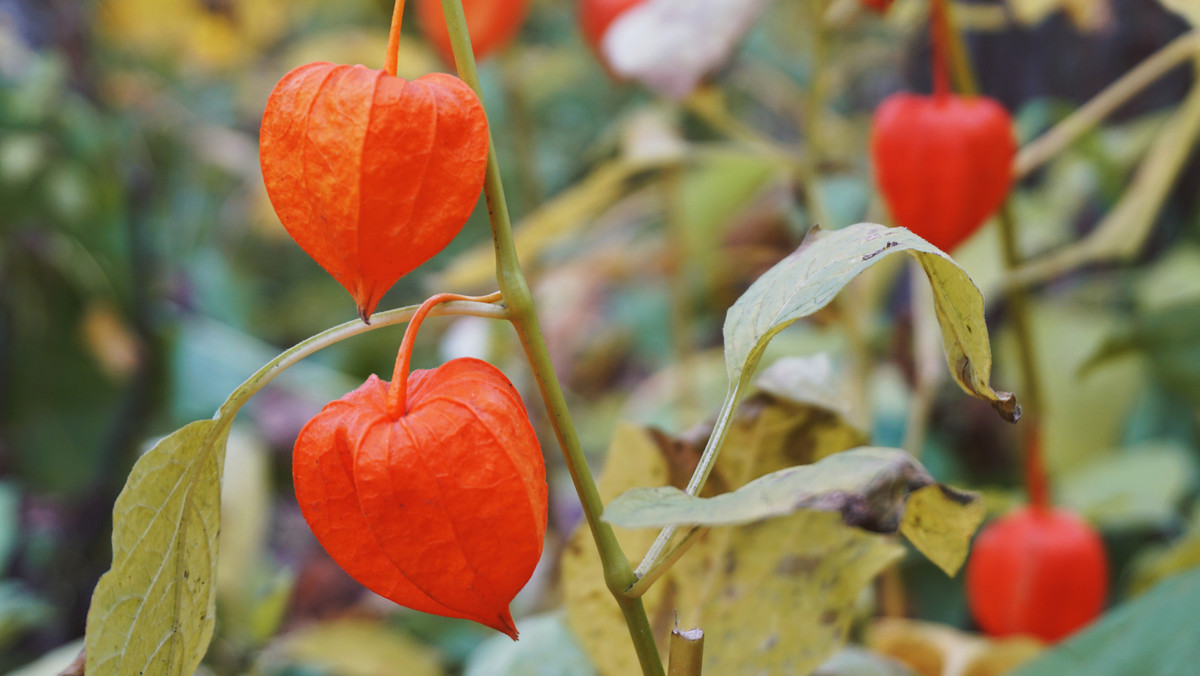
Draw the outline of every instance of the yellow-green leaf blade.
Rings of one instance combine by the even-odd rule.
[[[900,530],[918,550],[950,576],[954,576],[963,564],[969,551],[970,539],[986,516],[986,508],[977,495],[960,493],[938,484],[926,486],[915,491],[909,496],[900,525]]]
[[[221,451],[229,433],[229,424],[221,419],[193,422],[161,440],[136,463],[114,507],[113,565],[97,584],[87,618],[87,673],[141,676],[190,676],[199,664],[211,639],[215,618],[215,584],[220,501]]]
[[[829,232],[815,228],[796,251],[762,275],[728,311],[724,327],[726,366],[732,388],[752,371],[770,339],[790,324],[823,308],[856,276],[888,255],[908,250],[922,266],[931,285],[949,368],[954,379],[968,394],[988,400],[1006,419],[1015,420],[1020,414],[1014,395],[993,389],[990,384],[991,357],[982,296],[963,269],[941,251],[907,229],[864,223]]]

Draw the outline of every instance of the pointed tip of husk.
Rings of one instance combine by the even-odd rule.
[[[483,622],[488,626],[509,636],[512,640],[517,641],[519,633],[516,627],[510,611],[506,608],[498,615],[495,620],[488,622]]]
[[[364,323],[369,325],[370,321],[371,311],[360,305],[358,308],[358,314],[361,319]]]

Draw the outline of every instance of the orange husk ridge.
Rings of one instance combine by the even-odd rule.
[[[385,292],[400,278],[442,250],[457,235],[476,206],[482,187],[488,152],[488,126],[483,107],[469,86],[454,76],[438,73],[426,75],[410,82],[396,76],[396,56],[403,2],[396,2],[385,70],[320,62],[301,65],[284,76],[271,93],[263,117],[260,140],[260,160],[268,196],[283,225],[299,246],[351,293],[361,318],[367,322]]]
[[[517,639],[517,632],[507,605],[529,578],[540,556],[546,526],[547,490],[540,447],[516,390],[496,368],[477,359],[455,359],[432,371],[407,372],[413,341],[422,320],[437,303],[466,298],[443,293],[423,303],[407,329],[391,385],[372,376],[363,386],[327,406],[303,428],[296,442],[293,470],[298,503],[313,532],[335,561],[363,585],[399,604],[429,613],[474,620]]]

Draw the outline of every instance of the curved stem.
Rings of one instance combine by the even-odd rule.
[[[359,320],[354,320],[326,330],[299,343],[279,355],[256,372],[234,391],[213,416],[217,419],[235,414],[248,399],[261,390],[278,375],[308,356],[348,338],[374,330],[407,322],[417,312],[418,306],[410,306],[375,314],[372,318],[375,322],[369,325]],[[452,315],[473,316],[508,320],[509,314],[506,308],[500,305],[470,301],[457,301],[441,305],[431,311],[435,316]]]
[[[385,64],[385,70],[388,75],[396,76],[398,64],[398,52],[403,13],[405,6],[405,0],[396,0],[394,6],[386,51]]]
[[[600,519],[604,506],[588,465],[541,331],[531,294],[518,260],[494,143],[489,138],[489,153],[484,186],[496,254],[497,280],[537,383],[580,501],[584,515],[599,552],[606,584],[621,609],[644,675],[663,676],[663,667],[641,599],[629,599],[622,594],[636,579],[610,525]],[[459,76],[482,98],[480,83],[462,6],[461,0],[441,0]]]
[[[1160,49],[1106,88],[1061,122],[1020,150],[1015,162],[1014,173],[1017,178],[1021,178],[1048,161],[1138,93],[1177,66],[1185,62],[1200,50],[1200,30],[1193,30],[1178,37]]]
[[[496,292],[487,296],[473,297],[449,293],[436,294],[423,302],[412,316],[398,351],[387,399],[386,408],[388,416],[393,419],[397,419],[407,411],[407,384],[410,368],[411,354],[420,325],[426,317],[436,306],[452,301],[470,301],[490,303],[500,300],[502,293]]]

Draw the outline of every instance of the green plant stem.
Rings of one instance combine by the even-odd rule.
[[[1034,506],[1044,506],[1048,500],[1046,488],[1048,483],[1041,455],[1041,445],[1037,440],[1039,418],[1044,415],[1037,356],[1027,292],[1024,287],[1009,287],[1006,300],[1016,345],[1017,362],[1021,377],[1023,412],[1031,431],[1024,443],[1023,462],[1026,488]],[[941,4],[947,34],[948,53],[958,88],[965,94],[977,94],[975,75],[956,25],[948,0],[934,0]],[[1003,264],[1007,272],[1011,273],[1021,267],[1022,261],[1014,219],[1011,212],[1010,201],[1006,201],[999,210],[997,218],[1002,245]]]
[[[494,145],[489,138],[489,153],[484,186],[496,254],[497,280],[533,372],[582,506],[584,515],[599,552],[606,584],[622,611],[643,672],[648,676],[663,676],[663,667],[641,599],[627,597],[622,593],[637,581],[629,562],[622,551],[611,526],[601,520],[603,504],[581,446],[539,325],[532,297],[516,254],[511,225]],[[459,76],[483,99],[461,0],[441,0]]]
[[[1200,50],[1200,30],[1193,30],[1174,39],[1110,85],[1069,116],[1020,150],[1015,161],[1014,171],[1017,178],[1021,178],[1048,161],[1148,86],[1174,68],[1185,62]]]
[[[214,416],[218,419],[236,414],[243,404],[281,373],[308,356],[348,338],[377,329],[405,323],[412,318],[419,306],[409,306],[374,314],[369,325],[358,319],[330,328],[303,341],[282,353],[252,375],[230,395]],[[430,316],[462,315],[500,319],[509,319],[509,312],[503,305],[470,301],[456,301],[439,305],[430,312]]]
[[[626,596],[635,598],[643,596],[656,581],[687,551],[708,528],[700,527],[694,527],[648,568],[644,574],[639,575],[638,581],[624,592]]]
[[[735,413],[757,364],[756,359],[746,365],[741,378],[731,386],[723,402],[713,429],[702,453],[696,469],[685,489],[687,495],[697,495],[715,465],[716,456],[732,426]],[[668,526],[662,529],[636,569],[636,575],[640,578],[647,575],[658,566],[664,558],[664,552],[677,530],[676,526]],[[684,547],[685,539],[676,547]],[[667,557],[674,556],[673,551]]]

